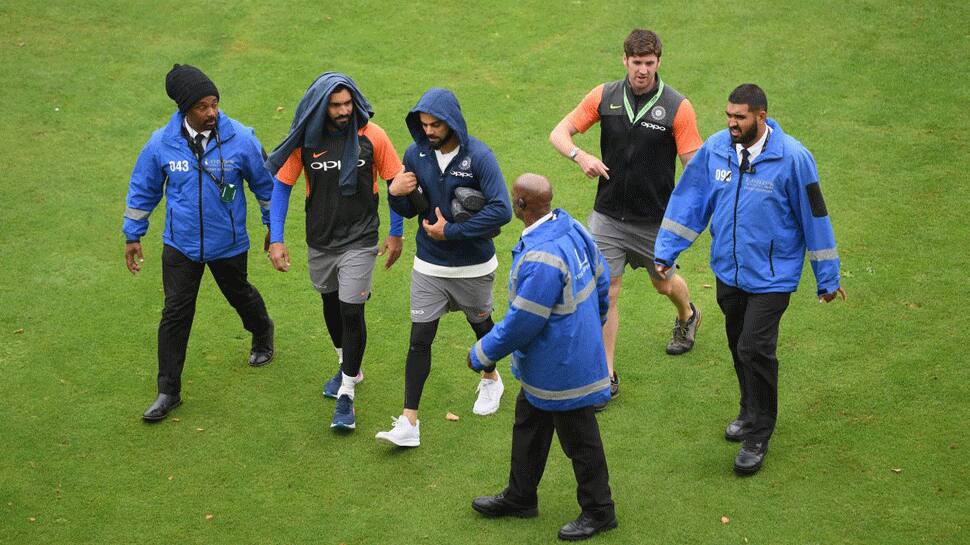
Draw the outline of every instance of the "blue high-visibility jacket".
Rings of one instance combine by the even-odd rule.
[[[248,181],[250,189],[258,199],[264,224],[269,225],[269,208],[274,179],[264,165],[263,149],[253,130],[220,112],[215,132],[211,134],[200,163],[182,133],[184,114],[175,111],[166,126],[155,131],[139,155],[130,180],[123,226],[123,232],[128,240],[138,240],[148,231],[149,216],[165,194],[166,215],[163,241],[194,261],[203,262],[235,256],[249,249],[249,239],[246,227],[246,201],[243,189],[243,180]],[[236,189],[232,202],[221,201],[220,184],[234,184]]]
[[[741,172],[737,155],[728,130],[722,130],[709,138],[687,165],[670,199],[655,245],[655,261],[671,267],[680,253],[689,247],[710,222],[711,244],[710,268],[721,282],[751,293],[794,292],[799,285],[806,251],[816,279],[819,295],[831,293],[840,288],[840,263],[833,230],[822,196],[814,158],[800,142],[785,133],[772,118],[766,121],[771,130],[762,152],[751,162],[749,171]]]
[[[473,368],[482,369],[512,353],[512,373],[521,383],[528,402],[541,410],[564,411],[607,402],[610,398],[610,385],[601,330],[609,307],[608,293],[610,278],[606,263],[586,229],[563,210],[556,209],[553,217],[522,237],[514,249],[509,281],[509,310],[501,321],[471,348],[469,355]]]

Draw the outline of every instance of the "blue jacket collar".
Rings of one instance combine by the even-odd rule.
[[[572,218],[566,211],[560,208],[555,208],[551,219],[540,225],[536,229],[521,237],[519,242],[514,249],[517,251],[566,235],[572,227]]]

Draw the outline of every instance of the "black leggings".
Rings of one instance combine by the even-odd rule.
[[[336,291],[322,295],[323,312],[328,331],[335,347],[343,349],[343,363],[341,367],[342,372],[349,376],[356,376],[360,371],[367,338],[364,307],[364,303],[354,304],[339,301]]]
[[[417,410],[419,405],[425,383],[430,373],[431,363],[431,345],[438,329],[439,319],[432,322],[422,323],[412,323],[409,349],[406,362],[405,375],[405,394],[404,409]],[[494,324],[490,317],[484,321],[477,323],[469,323],[479,340],[491,330]]]

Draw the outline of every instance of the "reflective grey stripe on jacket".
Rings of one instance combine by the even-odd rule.
[[[130,207],[126,207],[125,213],[125,217],[137,221],[147,219],[150,215],[152,211],[142,210]]]
[[[812,251],[807,252],[808,256],[811,261],[816,261],[831,260],[838,259],[838,253],[836,248],[831,248],[827,249]]]
[[[691,242],[693,242],[701,234],[683,225],[665,217],[662,221],[661,228],[665,229]]]
[[[610,379],[608,375],[602,379],[591,384],[566,390],[555,391],[538,388],[530,385],[523,381],[520,381],[523,389],[531,395],[537,398],[550,401],[558,401],[576,399],[597,392],[610,386]]]
[[[574,296],[572,289],[572,277],[566,264],[561,258],[547,252],[532,251],[523,255],[516,265],[512,275],[512,281],[509,293],[510,306],[547,318],[553,313],[562,315],[574,313],[576,308],[595,292],[597,281],[605,269],[598,261],[594,277]],[[542,263],[556,268],[565,274],[565,280],[562,295],[563,303],[555,305],[549,308],[517,295],[517,282],[519,269],[525,261]]]

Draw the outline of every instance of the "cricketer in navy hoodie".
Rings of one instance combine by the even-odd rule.
[[[430,88],[406,117],[406,122],[415,142],[405,150],[403,163],[406,171],[414,172],[420,188],[430,205],[422,218],[434,223],[436,219],[435,209],[439,208],[447,223],[444,241],[435,241],[422,229],[417,229],[415,269],[433,276],[449,276],[443,268],[464,267],[495,262],[480,275],[492,273],[497,266],[494,243],[485,236],[511,221],[512,216],[509,198],[504,178],[493,153],[484,143],[469,135],[457,98],[448,89]],[[419,113],[425,113],[444,121],[459,139],[459,151],[442,173],[435,153],[421,125]],[[450,203],[458,186],[470,187],[482,192],[488,202],[466,222],[454,223]],[[417,217],[418,212],[407,196],[389,196],[390,206],[404,218]]]

